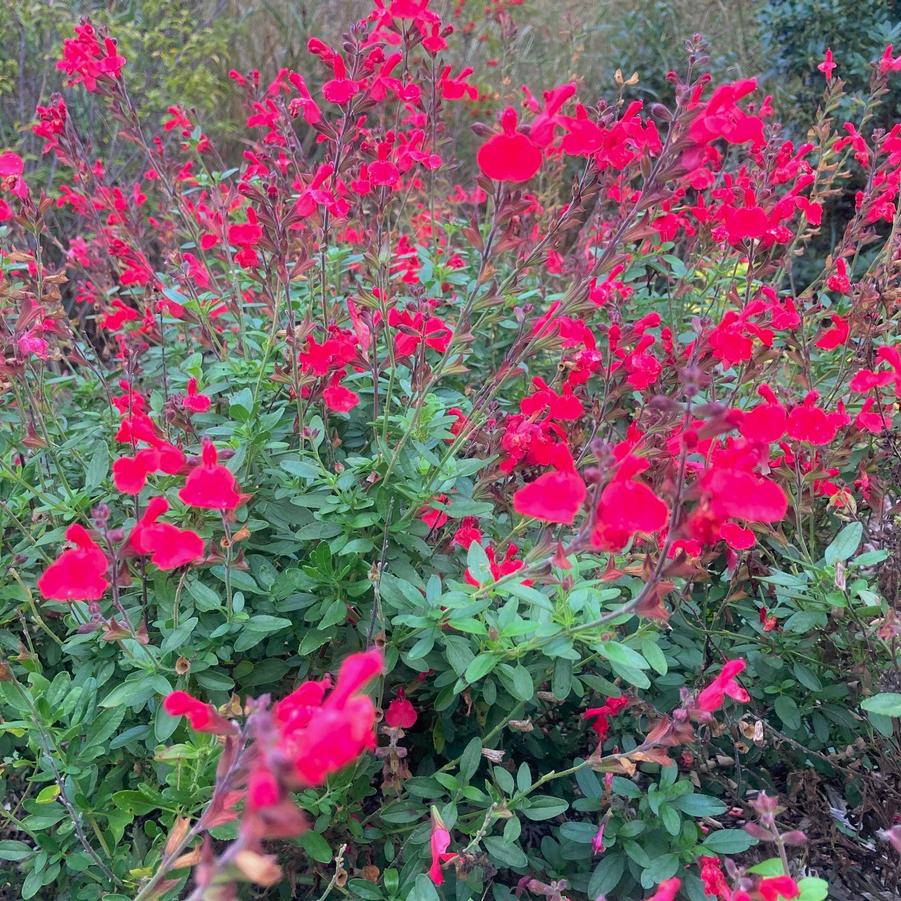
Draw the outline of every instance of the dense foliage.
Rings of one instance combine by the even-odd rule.
[[[444,62],[457,34],[424,0],[380,0],[338,45],[309,41],[311,80],[296,71],[230,73],[247,111],[243,153],[223,151],[188,106],[171,105],[158,135],[134,103],[128,55],[104,29],[83,20],[64,43],[57,66],[65,90],[41,101],[32,131],[51,167],[30,165],[14,147],[0,151],[1,531],[0,640],[0,855],[11,890],[26,898],[292,897],[385,899],[821,900],[842,862],[867,862],[867,878],[888,886],[897,872],[899,583],[897,526],[901,123],[884,128],[881,105],[901,65],[891,46],[877,54],[857,119],[844,122],[842,59],[827,51],[816,74],[822,91],[803,144],[779,124],[753,79],[712,84],[702,40],[690,40],[682,70],[668,74],[673,103],[642,103],[619,72],[604,100],[573,84],[523,86],[519,107],[496,108],[480,74]],[[73,110],[86,99],[140,166],[110,167]],[[454,157],[464,123],[475,119],[472,164]],[[849,184],[859,185],[849,212],[829,204]]]

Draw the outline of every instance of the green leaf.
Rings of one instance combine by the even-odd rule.
[[[715,816],[724,813],[728,806],[715,797],[699,794],[687,794],[668,802],[675,808],[690,816],[698,817],[709,816]]]
[[[332,851],[330,845],[322,835],[311,829],[301,835],[299,840],[301,845],[311,858],[321,863],[329,863],[332,859]]]
[[[528,865],[528,859],[526,855],[517,844],[506,841],[502,836],[489,836],[482,840],[490,858],[504,867],[523,868]]]
[[[643,670],[649,667],[647,660],[635,650],[621,643],[610,641],[598,642],[598,652],[611,662],[625,668]]]
[[[473,684],[479,681],[491,672],[500,661],[500,657],[496,655],[488,653],[480,653],[477,657],[473,659],[466,669],[464,677],[467,683]]]
[[[522,831],[522,826],[521,822],[517,816],[512,816],[505,824],[503,832],[503,837],[506,842],[514,842],[518,840]]]
[[[253,393],[250,388],[245,388],[228,398],[229,404],[229,413],[232,418],[240,422],[244,422],[248,420],[253,411]]]
[[[222,607],[222,602],[218,593],[208,586],[197,579],[188,583],[188,592],[194,599],[198,610],[202,612],[207,612],[218,609]]]
[[[427,874],[420,873],[416,878],[413,888],[407,896],[406,901],[441,901],[441,897]]]
[[[786,727],[792,730],[796,730],[801,728],[801,715],[798,707],[795,701],[791,698],[782,694],[776,700],[774,704],[775,711]]]
[[[827,881],[816,877],[806,877],[799,880],[797,884],[800,892],[796,901],[824,901],[828,896],[829,886]]]
[[[528,701],[532,699],[535,691],[532,678],[528,670],[523,665],[518,665],[513,669],[512,683],[513,693],[517,700],[524,701]]]
[[[183,647],[192,633],[198,622],[197,617],[190,617],[173,630],[163,641],[161,647],[161,652],[164,654],[178,650]]]
[[[740,853],[757,844],[757,840],[753,838],[741,829],[724,829],[709,834],[701,844],[702,849],[718,855],[723,854],[733,854]]]
[[[527,818],[534,821],[542,821],[559,815],[569,808],[568,801],[551,796],[541,795],[529,797],[529,805],[521,808],[519,812]]]
[[[355,899],[359,898],[362,901],[380,901],[384,897],[381,889],[376,885],[363,879],[350,879],[347,886],[350,892],[350,896]]]
[[[570,841],[582,844],[591,844],[597,832],[598,826],[591,822],[583,822],[569,822],[563,823],[560,827],[560,833],[562,837]]]
[[[105,477],[109,469],[109,463],[110,457],[108,447],[105,442],[100,442],[96,446],[90,462],[85,473],[85,487],[91,489],[100,485]]]
[[[22,841],[14,840],[0,840],[0,860],[15,861],[22,861],[36,852],[30,847]]]
[[[493,582],[493,578],[491,572],[490,562],[484,549],[476,540],[471,543],[467,553],[467,568],[475,581],[482,585]]]
[[[526,792],[531,788],[532,782],[532,778],[530,769],[527,763],[523,762],[517,770],[516,781],[517,787],[520,792]]]
[[[234,645],[235,651],[242,651],[250,648],[261,642],[267,635],[293,627],[290,619],[259,613],[243,624]]]
[[[861,707],[869,713],[890,717],[901,717],[901,693],[891,692],[883,692],[867,698],[861,703]]]
[[[678,855],[671,853],[656,855],[651,859],[651,865],[647,867],[642,875],[642,884],[648,887],[658,884],[674,876],[679,871],[680,863]]]
[[[545,610],[549,612],[553,612],[554,608],[550,599],[540,591],[531,586],[527,586],[515,580],[510,580],[499,587],[498,591],[503,594],[509,594],[527,602],[534,607]]]
[[[607,853],[597,866],[591,876],[588,886],[588,897],[593,898],[603,895],[609,895],[618,885],[625,871],[626,859],[622,853]]]
[[[660,675],[665,675],[668,671],[668,664],[665,656],[660,648],[654,639],[649,637],[642,642],[641,648],[642,654],[653,669]]]
[[[474,737],[467,745],[461,756],[459,766],[460,775],[463,780],[468,782],[478,769],[481,758],[482,743],[480,737]]]
[[[59,797],[60,793],[60,789],[58,785],[54,784],[46,786],[39,792],[35,798],[36,803],[41,804],[46,804],[51,803]]]
[[[863,525],[859,522],[852,522],[845,526],[826,549],[824,555],[825,562],[830,565],[847,560],[853,556],[860,544],[863,533]]]
[[[659,809],[658,813],[665,829],[671,836],[677,836],[681,829],[681,819],[677,811],[671,806],[667,804],[662,804]]]
[[[132,677],[119,685],[107,694],[100,703],[101,707],[110,708],[125,705],[136,707],[143,704],[156,694],[155,688],[144,675],[136,678]]]
[[[749,872],[753,874],[765,877],[774,877],[784,874],[784,867],[779,857],[774,857],[763,861],[755,866],[749,868]]]
[[[504,768],[496,765],[493,769],[494,778],[497,785],[501,791],[508,795],[512,795],[515,790],[515,783],[512,774]]]

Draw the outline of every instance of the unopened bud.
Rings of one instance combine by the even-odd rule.
[[[781,836],[783,843],[787,845],[804,845],[807,841],[807,836],[802,830],[793,830],[783,833]]]

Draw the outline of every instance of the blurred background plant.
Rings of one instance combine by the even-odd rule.
[[[640,76],[633,92],[648,99],[667,98],[670,89],[664,73],[681,65],[685,37],[701,32],[711,47],[710,71],[719,78],[760,75],[783,122],[799,122],[815,103],[821,87],[816,66],[828,45],[839,62],[838,75],[849,83],[849,106],[864,102],[870,61],[889,43],[901,43],[901,5],[893,0],[716,0],[561,0],[555,2],[480,0],[445,0],[450,16],[466,39],[455,42],[459,65],[501,71],[491,82],[507,91],[506,101],[519,96],[523,82],[535,88],[574,79],[599,88],[612,84],[616,70]],[[358,19],[369,8],[358,0],[192,0],[176,4],[160,0],[72,0],[16,0],[0,8],[0,27],[5,51],[0,62],[0,146],[27,146],[35,155],[39,151],[29,128],[35,106],[59,84],[54,66],[62,40],[82,15],[90,15],[117,35],[138,89],[136,103],[158,119],[174,101],[198,110],[206,131],[221,143],[241,132],[240,103],[225,77],[229,67],[245,71],[259,66],[265,79],[282,67],[309,69],[305,43],[314,34],[334,43],[344,23]],[[90,97],[82,99],[90,122],[94,139],[102,144],[104,131]],[[897,87],[883,108],[887,122],[898,112],[901,92]]]

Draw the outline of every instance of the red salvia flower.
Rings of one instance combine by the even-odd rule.
[[[609,718],[620,713],[629,703],[629,698],[625,696],[609,698],[602,707],[590,708],[583,713],[582,718],[592,720],[592,728],[596,733],[601,744],[605,740],[609,731]]]
[[[233,510],[243,502],[243,496],[239,493],[235,476],[225,467],[217,463],[218,457],[217,450],[211,441],[205,440],[202,452],[202,462],[189,473],[185,485],[179,492],[179,497],[186,505],[206,509]]]
[[[817,347],[826,350],[832,350],[847,343],[850,332],[848,321],[837,314],[832,313],[830,317],[834,325],[822,333],[815,343]]]
[[[75,547],[64,551],[44,572],[37,582],[41,595],[48,600],[69,601],[88,601],[101,599],[109,585],[105,575],[109,567],[106,556],[84,527],[78,524],[71,524],[64,535]]]
[[[197,413],[204,413],[209,410],[211,403],[211,399],[206,395],[198,392],[197,378],[191,377],[188,382],[186,394],[182,399],[182,403],[185,409]]]
[[[757,887],[764,901],[779,901],[783,899],[790,901],[801,896],[800,888],[790,876],[782,875],[762,879]]]
[[[334,412],[348,412],[360,404],[360,396],[340,383],[346,374],[345,370],[338,370],[331,379],[330,384],[322,391],[322,398],[327,408]]]
[[[824,76],[827,82],[832,81],[832,74],[836,66],[831,49],[827,48],[825,52],[823,61],[816,67]]]
[[[525,565],[523,561],[515,558],[519,549],[516,544],[511,543],[507,547],[503,559],[498,562],[494,547],[490,546],[485,549],[493,581],[497,581],[520,570]],[[475,587],[481,587],[479,583],[467,568],[464,577],[466,582]],[[528,586],[532,584],[532,580],[524,579],[521,584]]]
[[[736,550],[745,550],[754,546],[756,539],[753,531],[749,529],[742,527],[733,522],[725,522],[720,529],[720,536],[726,543],[730,547]]]
[[[669,515],[669,507],[649,487],[632,478],[645,469],[647,464],[635,457],[625,457],[616,476],[603,490],[598,507],[595,526],[591,539],[592,546],[602,550],[621,550],[635,533],[651,535],[666,527]]]
[[[547,472],[515,492],[513,499],[513,505],[516,512],[546,522],[571,524],[579,511],[587,495],[587,489],[581,477],[575,471]]]
[[[451,843],[451,836],[436,809],[432,807],[432,827],[430,839],[431,863],[428,874],[434,885],[442,885],[444,881],[442,865],[453,860],[457,857],[457,853],[446,853]]]
[[[843,423],[844,418],[839,414],[831,414],[816,405],[817,393],[813,391],[808,394],[803,403],[795,407],[789,414],[787,425],[787,434],[793,439],[815,445],[825,445],[830,443]]]
[[[151,500],[143,516],[136,524],[129,537],[129,546],[138,553],[150,555],[150,562],[162,570],[171,570],[203,558],[205,547],[202,537],[192,530],[179,528],[171,524],[157,522],[158,518],[170,508],[165,498],[158,497]]]
[[[681,880],[674,877],[659,884],[654,894],[647,899],[647,901],[675,901],[681,885]]]
[[[721,901],[731,901],[731,892],[722,870],[719,858],[701,856],[699,860],[700,868],[700,876],[705,894]]]
[[[176,690],[168,694],[163,703],[164,710],[172,717],[183,716],[187,718],[192,729],[196,731],[224,735],[234,731],[234,725],[219,714],[212,705],[201,701],[181,690]]]
[[[97,91],[99,82],[118,79],[127,60],[116,52],[116,43],[110,38],[104,38],[102,45],[93,26],[86,20],[75,26],[75,37],[66,39],[63,44],[63,57],[56,64],[57,68],[70,76],[68,85],[84,84],[86,90],[93,93]]]
[[[484,175],[498,181],[522,182],[531,179],[540,169],[542,161],[542,154],[540,149],[528,136],[517,130],[517,112],[511,107],[507,107],[501,115],[502,134],[493,135],[479,150],[477,156],[478,166]]]
[[[399,688],[395,697],[391,702],[385,714],[385,723],[391,728],[409,729],[414,725],[418,717],[417,711],[411,702],[407,699],[403,688]]]
[[[592,854],[597,855],[603,853],[605,849],[604,840],[604,836],[607,819],[603,819],[600,823],[596,832],[592,839]]]
[[[374,650],[352,655],[343,662],[334,689],[326,696],[329,680],[305,683],[275,706],[275,715],[281,730],[279,749],[293,761],[293,771],[300,785],[311,787],[323,784],[330,775],[342,769],[375,744],[373,729],[376,713],[372,700],[359,691],[383,670],[383,659],[380,651]]]
[[[696,709],[705,713],[710,713],[714,712],[722,707],[725,697],[729,697],[741,703],[746,703],[751,699],[746,690],[736,681],[736,677],[746,668],[746,663],[742,658],[725,662],[720,673],[711,684],[701,691],[696,702]]]

